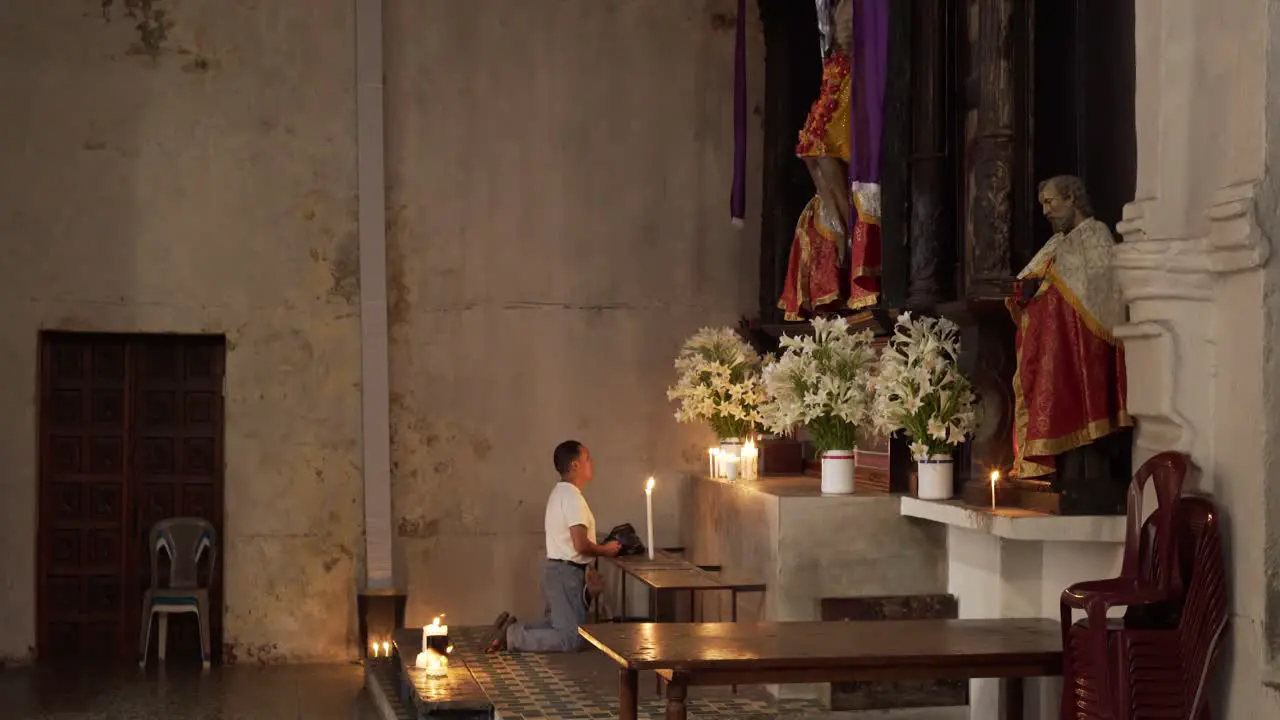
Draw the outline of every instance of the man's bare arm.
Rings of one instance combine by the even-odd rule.
[[[575,551],[582,555],[590,557],[615,557],[618,553],[621,546],[614,540],[604,544],[598,544],[588,537],[586,525],[572,525],[570,529],[571,538]]]

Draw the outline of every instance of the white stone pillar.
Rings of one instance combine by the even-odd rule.
[[[1279,364],[1268,371],[1279,346],[1276,291],[1280,286],[1268,265],[1278,197],[1266,170],[1280,162],[1280,146],[1268,139],[1268,130],[1280,117],[1273,111],[1278,82],[1267,78],[1280,64],[1267,41],[1278,21],[1274,4],[1263,0],[1137,0],[1137,97],[1138,193],[1119,228],[1125,239],[1117,251],[1117,273],[1130,307],[1130,324],[1116,329],[1128,352],[1130,411],[1137,419],[1135,463],[1163,449],[1188,452],[1198,468],[1191,487],[1210,493],[1222,512],[1231,582],[1232,624],[1215,689],[1216,717],[1254,717],[1280,711],[1280,701],[1262,685],[1265,664],[1266,568],[1280,557],[1266,558],[1267,539],[1280,539],[1280,522],[1266,513],[1268,474],[1280,470]]]

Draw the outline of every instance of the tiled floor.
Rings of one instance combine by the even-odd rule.
[[[234,666],[203,673],[198,669],[173,666],[162,672],[154,668],[144,673],[130,666],[109,671],[97,668],[0,669],[0,720],[346,720],[397,720],[384,717],[363,687],[363,666],[345,665]],[[480,652],[474,632],[464,632],[454,639],[459,658],[466,660],[497,706],[502,720],[599,720],[616,717],[617,670],[606,658],[595,652],[559,656],[489,655]],[[772,703],[761,688],[744,688],[736,695],[718,687],[691,689],[692,718],[748,720],[957,720],[967,717],[965,708],[854,714],[822,712],[813,702]],[[641,719],[659,720],[665,715],[651,675],[641,675]]]
[[[363,668],[356,664],[338,665],[240,666],[213,669],[206,674],[195,668],[172,668],[162,673],[153,668],[144,674],[135,667],[110,670],[91,668],[35,669],[13,669],[0,671],[0,720],[302,720],[379,720],[380,716],[363,688]]]
[[[599,653],[592,651],[570,655],[486,654],[481,651],[479,634],[473,629],[454,630],[455,656],[465,661],[496,706],[502,720],[600,720],[617,717],[617,666]],[[746,687],[733,694],[729,688],[691,688],[690,714],[692,718],[748,720],[834,720],[841,718],[864,720],[947,720],[966,717],[965,708],[925,710],[887,715],[883,713],[857,714],[824,712],[815,701],[773,701],[762,687]],[[666,707],[656,693],[655,677],[642,673],[640,683],[640,716],[642,720],[662,720]]]

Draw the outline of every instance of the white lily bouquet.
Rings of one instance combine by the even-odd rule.
[[[859,427],[870,421],[873,396],[872,376],[876,360],[871,331],[853,332],[844,318],[814,318],[812,336],[786,337],[781,338],[782,358],[764,365],[763,378],[767,399],[761,407],[763,424],[770,432],[791,435],[799,425],[807,429],[816,448],[825,454],[835,451],[849,451],[849,461],[857,442]]]
[[[875,383],[876,426],[886,435],[901,430],[909,437],[912,456],[920,463],[949,461],[955,448],[973,433],[977,425],[974,394],[970,382],[958,369],[959,331],[955,323],[947,319],[922,317],[914,318],[905,311],[898,318],[893,336],[883,350]]]
[[[764,398],[761,376],[761,359],[754,349],[732,328],[703,328],[685,342],[675,361],[678,376],[676,384],[667,391],[667,398],[680,403],[674,417],[681,422],[706,422],[720,439],[745,438],[760,425],[759,407]]]

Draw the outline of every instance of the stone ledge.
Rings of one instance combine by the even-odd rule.
[[[1263,685],[1273,689],[1280,690],[1280,662],[1273,661],[1264,666],[1263,671]]]
[[[979,508],[966,505],[957,500],[943,501],[922,500],[914,497],[901,497],[900,515],[970,530],[1010,540],[1049,542],[1091,542],[1124,543],[1126,517],[1122,516],[1057,516],[1011,508]]]

